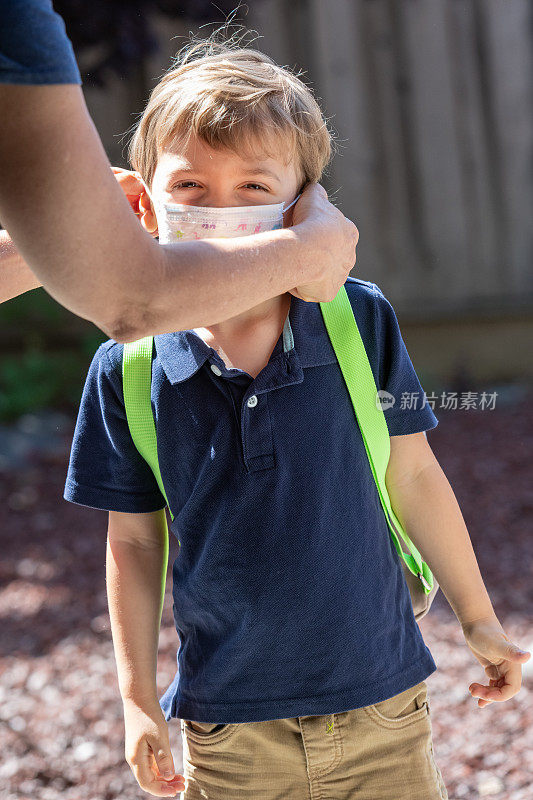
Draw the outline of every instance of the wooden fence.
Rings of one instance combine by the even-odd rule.
[[[312,85],[339,140],[339,150],[324,181],[335,201],[357,224],[361,234],[354,274],[382,285],[405,320],[450,319],[497,313],[528,315],[533,308],[533,4],[526,0],[250,0],[245,24],[262,34],[256,45],[281,63],[306,71],[304,78]],[[105,97],[96,90],[86,90],[88,103],[113,160],[118,163],[123,148],[117,136],[130,126],[153,84],[181,44],[188,28],[156,19],[162,51],[127,82],[115,83]]]

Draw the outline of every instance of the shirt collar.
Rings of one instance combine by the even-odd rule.
[[[320,366],[336,362],[336,356],[329,339],[318,303],[305,301],[291,294],[291,305],[285,322],[283,331],[276,344],[270,359],[272,361],[285,352],[297,368]],[[193,376],[203,365],[207,359],[219,360],[219,355],[192,330],[185,330],[166,334],[161,334],[154,337],[156,352],[166,376],[172,384],[181,382]]]

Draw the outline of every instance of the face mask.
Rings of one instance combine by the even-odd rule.
[[[284,203],[235,207],[207,207],[167,203],[153,203],[156,210],[160,245],[185,240],[222,237],[231,238],[283,228],[283,214],[300,198],[301,192],[291,203],[284,208]]]

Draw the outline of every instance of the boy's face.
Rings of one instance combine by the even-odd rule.
[[[197,206],[228,207],[282,203],[290,203],[296,196],[300,187],[300,179],[293,161],[287,164],[282,160],[259,154],[255,157],[241,156],[227,149],[214,149],[196,137],[191,137],[188,146],[170,146],[161,153],[153,178],[151,192],[156,208],[161,203],[177,203]],[[155,210],[146,195],[141,207],[143,225],[150,233],[157,234],[157,218]],[[292,223],[292,208],[285,213],[284,226]]]

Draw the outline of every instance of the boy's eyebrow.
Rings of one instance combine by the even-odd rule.
[[[191,165],[185,165],[184,166],[175,168],[170,172],[169,172],[167,177],[170,179],[181,173],[193,172],[194,171]]]
[[[280,180],[277,174],[273,171],[264,166],[257,165],[243,170],[243,174],[248,175],[254,175],[263,174],[272,178],[279,182]],[[183,165],[183,167],[178,167],[174,169],[168,174],[167,179],[171,180],[179,174],[197,172],[191,165]]]
[[[263,174],[273,178],[279,182],[279,176],[274,172],[266,167],[258,165],[251,168],[244,170],[244,173],[249,175],[254,174]]]

